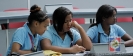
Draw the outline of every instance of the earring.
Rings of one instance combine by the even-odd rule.
[[[58,24],[55,25],[58,26]]]

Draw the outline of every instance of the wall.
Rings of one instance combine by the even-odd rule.
[[[113,6],[123,6],[128,8],[132,8],[133,2],[132,4],[133,0],[31,0],[31,5],[36,4],[37,4],[43,8],[45,4],[49,4],[64,3],[72,3],[74,7],[75,6],[79,8],[97,8],[103,4],[109,4]],[[0,0],[0,11],[7,10],[5,9],[18,8],[24,8],[22,7],[26,8],[27,6],[27,0]]]
[[[8,9],[17,8],[27,8],[27,0],[0,0],[0,11],[3,11]]]
[[[101,6],[103,4],[109,4],[113,6],[124,6],[130,8],[132,8],[133,2],[132,4],[133,0],[127,0],[129,1],[125,0],[41,0],[35,1],[37,0],[32,0],[31,3],[31,5],[36,4],[37,4],[42,7],[46,4],[50,4],[63,3],[72,3],[74,7],[75,6],[79,8],[97,8]],[[53,1],[54,1],[54,2],[53,3]],[[103,3],[103,1],[104,1],[104,2]]]

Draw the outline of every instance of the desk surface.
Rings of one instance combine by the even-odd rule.
[[[133,53],[133,47],[126,47],[126,53]]]
[[[64,54],[61,56],[83,56],[87,53],[89,53],[89,51],[87,51],[83,53],[71,54]],[[133,55],[133,54],[133,47],[126,47],[126,53],[131,53],[132,53],[132,54],[130,54],[130,56]],[[114,55],[117,56],[119,55]]]
[[[87,53],[89,53],[89,51],[86,51],[83,53],[71,54],[62,54],[62,56],[83,56]],[[133,47],[126,47],[126,53],[133,53]],[[27,55],[30,56],[45,56],[41,53],[34,55]],[[23,56],[23,55],[22,54],[22,56]]]

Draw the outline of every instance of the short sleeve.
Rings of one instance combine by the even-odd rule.
[[[118,34],[118,36],[123,37],[121,36],[125,36],[123,35],[127,33],[119,26],[117,24],[116,26]]]
[[[81,37],[79,33],[80,32],[75,31],[77,30],[71,29],[70,29],[73,35],[73,44],[77,44],[76,43],[80,38],[81,40]]]
[[[47,29],[42,36],[41,40],[47,38],[45,39],[49,39],[52,43],[52,36],[50,35],[52,35]]]
[[[17,29],[13,35],[13,40],[12,38],[13,43],[15,42],[19,43],[22,47],[23,46],[25,37],[25,34],[23,33],[25,33],[23,29]]]
[[[92,27],[88,29],[87,32],[87,36],[91,38],[91,40],[93,40],[97,33],[95,32],[97,32],[95,28],[93,27]]]

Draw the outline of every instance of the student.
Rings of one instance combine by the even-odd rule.
[[[121,27],[114,23],[116,22],[116,17],[117,11],[115,7],[113,7],[110,5],[104,4],[106,5],[102,5],[98,10],[96,14],[96,23],[95,23],[91,25],[90,26],[88,30],[87,31],[88,38],[89,36],[90,38],[91,39],[93,43],[108,43],[109,41],[108,42],[109,37],[113,36],[116,37],[114,36],[118,37],[122,37],[120,38],[123,39],[125,42],[126,40],[125,45],[126,46],[132,46],[133,45],[133,41],[132,37],[127,34]]]
[[[44,12],[40,10],[41,8],[36,5],[33,5],[30,10],[31,13],[30,14],[28,18],[28,22],[24,24],[24,26],[20,28],[17,29],[13,35],[12,40],[9,47],[7,51],[7,55],[14,52],[21,54],[19,55],[30,53],[35,52],[39,50],[38,45],[40,37],[39,35],[42,35],[45,31],[47,29],[47,25],[48,26],[50,21],[48,17]]]
[[[73,16],[72,12],[68,9],[64,7],[61,7],[57,8],[54,12],[52,17],[53,21],[53,24],[49,26],[46,32],[41,36],[43,36],[42,40],[43,39],[41,42],[42,48],[44,50],[51,50],[63,53],[75,53],[80,52],[86,50],[90,50],[90,49],[92,45],[91,41],[86,34],[86,33],[82,27],[75,21],[72,21],[72,16]],[[79,32],[78,32],[74,29],[72,29],[72,27],[76,28]]]

